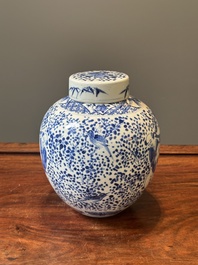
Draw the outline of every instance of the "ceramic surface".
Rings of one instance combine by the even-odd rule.
[[[129,94],[129,76],[124,73],[113,71],[88,71],[74,74],[70,76],[69,81],[69,94],[70,98],[81,102],[98,103],[105,103],[118,102],[128,98]]]
[[[79,78],[84,78],[87,86],[93,88],[94,94],[90,90],[82,92],[83,83],[78,92],[78,97],[85,96],[82,94],[87,94],[96,97],[100,103],[100,96],[104,99],[104,95],[110,91],[109,82],[105,80],[109,77],[112,82],[120,82],[120,76],[124,78],[122,86],[118,86],[112,93],[114,98],[122,95],[123,87],[127,88],[124,100],[114,103],[99,104],[99,103],[88,103],[80,102],[70,96],[64,98],[55,103],[48,111],[44,117],[41,125],[40,136],[40,149],[42,162],[47,176],[52,186],[58,195],[69,205],[83,214],[94,217],[107,217],[118,213],[132,205],[141,194],[148,184],[154,173],[159,153],[160,139],[159,127],[156,119],[152,112],[144,103],[137,99],[128,96],[128,76],[121,74],[112,81],[112,77],[116,72],[111,75],[109,71],[102,72],[97,71],[97,75],[90,72],[76,74],[79,83]],[[94,88],[96,88],[101,81],[103,87],[98,88],[106,92],[96,94]],[[74,95],[76,91],[70,90],[70,94]]]

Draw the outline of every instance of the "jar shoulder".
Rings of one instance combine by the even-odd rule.
[[[65,112],[69,112],[75,116],[76,115],[85,115],[85,114],[93,116],[98,115],[108,116],[115,115],[128,115],[132,114],[133,115],[142,111],[146,111],[151,112],[151,111],[147,105],[145,104],[140,100],[134,97],[131,96],[126,100],[115,103],[102,104],[86,103],[79,102],[72,99],[68,97],[63,98],[58,101],[50,108],[48,112],[57,112],[61,113]]]
[[[45,115],[42,122],[41,127],[41,131],[49,130],[56,128],[69,127],[84,126],[87,124],[94,123],[93,127],[101,126],[105,130],[110,124],[116,126],[120,124],[124,130],[132,125],[131,132],[136,128],[146,133],[144,134],[152,133],[156,133],[159,137],[160,131],[157,119],[156,118],[148,106],[138,99],[131,97],[128,100],[117,103],[109,104],[92,104],[76,102],[68,97],[61,99],[54,104],[48,111]]]

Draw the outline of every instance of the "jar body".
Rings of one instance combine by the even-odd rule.
[[[54,104],[48,111],[44,117],[41,125],[40,134],[40,150],[43,166],[48,179],[56,192],[62,199],[66,203],[82,214],[94,217],[105,217],[117,214],[133,204],[147,186],[154,173],[159,153],[160,142],[159,137],[160,133],[157,121],[150,109],[141,101],[132,97],[120,102],[107,104],[96,104],[77,102],[69,97],[65,97]]]

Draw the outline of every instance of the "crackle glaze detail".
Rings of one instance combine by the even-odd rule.
[[[95,104],[78,102],[67,97],[55,103],[48,111],[44,117],[41,125],[40,136],[40,149],[43,166],[47,176],[51,184],[59,196],[69,205],[78,211],[86,215],[96,217],[104,217],[113,215],[118,213],[130,206],[140,196],[152,177],[158,159],[160,142],[159,135],[159,127],[156,119],[149,108],[141,101],[132,97],[118,103],[100,104]]]

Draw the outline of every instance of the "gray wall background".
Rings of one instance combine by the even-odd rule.
[[[0,0],[0,142],[38,142],[39,127],[44,114],[53,103],[67,94],[67,85],[69,75],[75,72],[88,70],[103,69],[126,72],[131,77],[131,94],[145,102],[154,112],[159,122],[161,129],[161,139],[163,144],[198,144],[198,117],[197,113],[198,85],[198,0],[192,0],[56,0]]]

